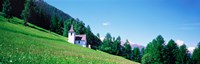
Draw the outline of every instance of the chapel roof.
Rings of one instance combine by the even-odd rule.
[[[71,25],[69,32],[74,32],[73,25]]]
[[[82,40],[86,41],[86,35],[85,34],[83,35],[75,35],[75,40]]]

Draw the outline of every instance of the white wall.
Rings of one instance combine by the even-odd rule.
[[[82,40],[77,40],[76,39],[75,44],[85,47],[86,47],[86,42]]]
[[[73,44],[74,44],[75,36],[75,32],[69,32],[68,35],[68,42],[72,43]],[[71,33],[72,33],[72,34],[71,35]]]

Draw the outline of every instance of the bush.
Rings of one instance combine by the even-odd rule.
[[[7,15],[5,13],[1,12],[0,11],[0,15],[6,17]]]
[[[152,64],[153,58],[152,59],[151,54],[148,53],[146,54],[142,57],[142,64]]]

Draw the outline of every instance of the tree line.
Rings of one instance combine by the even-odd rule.
[[[138,62],[141,62],[141,60],[143,53],[144,49],[143,48],[140,52],[139,48],[136,47],[132,49],[129,41],[127,39],[126,42],[123,44],[122,45],[121,41],[122,43],[121,38],[119,35],[115,40],[115,37],[112,37],[110,33],[107,33],[102,43],[99,48],[99,50],[109,53],[115,55],[121,56],[127,59]],[[99,34],[96,35],[99,37]]]
[[[160,35],[158,36],[156,37],[158,38],[153,39],[152,42],[149,43],[146,48],[144,52],[144,54],[142,58],[142,63],[145,64],[200,64],[200,49],[199,51],[200,46],[200,42],[199,42],[197,47],[196,47],[194,52],[192,53],[194,54],[190,53],[187,49],[187,46],[184,44],[180,46],[177,45],[174,40],[171,39],[166,45],[165,42],[164,38]]]
[[[153,42],[148,43],[148,45],[140,51],[139,48],[136,47],[132,49],[129,41],[127,39],[126,42],[123,44],[121,44],[121,39],[119,35],[115,40],[115,37],[112,37],[110,33],[107,33],[99,49],[99,50],[115,55],[121,56],[127,59],[134,61],[139,62],[143,64],[200,64],[200,41],[198,44],[196,48],[195,48],[193,53],[190,53],[185,44],[184,44],[180,46],[177,45],[174,40],[171,39],[168,43],[166,42],[165,42],[164,38],[160,35],[156,37],[156,38],[151,41]],[[96,35],[99,36],[99,34]]]

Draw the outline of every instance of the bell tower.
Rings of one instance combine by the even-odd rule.
[[[75,33],[73,27],[73,25],[71,25],[71,27],[69,31],[68,32],[68,42],[72,43],[73,45],[75,41]]]

